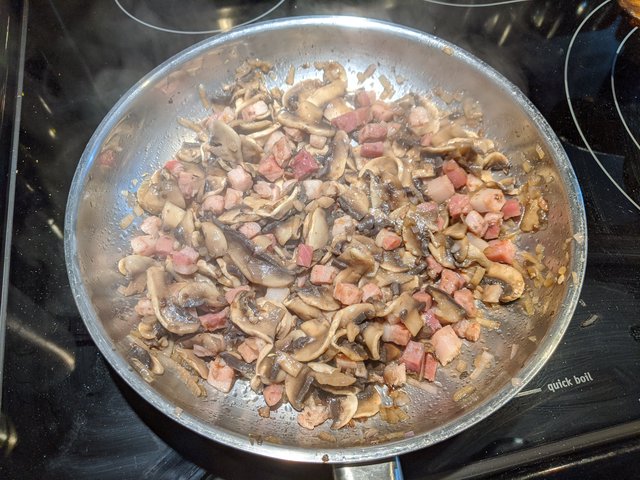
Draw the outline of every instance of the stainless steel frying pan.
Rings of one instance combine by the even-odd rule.
[[[429,446],[456,434],[482,420],[506,403],[537,373],[551,355],[572,318],[582,282],[586,259],[586,229],[584,208],[576,178],[563,149],[548,124],[523,94],[496,71],[457,47],[435,37],[386,23],[349,17],[312,17],[279,20],[243,28],[195,45],[156,68],[126,93],[103,120],[88,144],[75,173],[66,211],[65,244],[67,268],[76,302],[90,334],[108,361],[130,386],[156,408],[192,430],[215,441],[253,453],[296,461],[342,463],[371,462]],[[527,158],[544,178],[550,223],[544,231],[521,237],[520,248],[544,245],[548,261],[562,260],[568,254],[567,281],[545,290],[546,312],[527,317],[517,302],[490,314],[502,322],[501,330],[484,333],[484,344],[496,357],[496,366],[475,381],[476,392],[457,403],[450,400],[460,381],[445,381],[437,394],[410,390],[409,420],[391,426],[375,418],[355,427],[332,432],[335,443],[317,436],[326,426],[310,433],[297,425],[294,411],[285,405],[267,420],[258,416],[259,398],[240,380],[228,396],[209,388],[207,399],[194,399],[176,379],[165,374],[161,380],[149,385],[130,367],[122,340],[136,321],[130,312],[132,302],[115,291],[123,282],[116,263],[127,250],[130,233],[119,228],[120,220],[132,211],[122,191],[135,191],[135,181],[165,162],[192,133],[177,124],[176,117],[201,118],[204,114],[196,88],[202,83],[213,94],[221,92],[222,85],[233,80],[235,69],[248,58],[261,58],[276,65],[273,85],[282,85],[290,66],[321,60],[340,60],[352,78],[373,62],[380,66],[370,82],[381,91],[377,78],[380,73],[392,80],[401,76],[406,80],[395,88],[398,96],[410,90],[427,92],[438,86],[450,92],[459,92],[481,103],[487,133],[518,167]],[[103,155],[108,150],[117,152],[112,156]],[[513,343],[519,346],[512,358]],[[307,75],[317,74],[310,68]]]

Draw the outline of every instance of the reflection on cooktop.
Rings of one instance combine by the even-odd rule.
[[[228,31],[236,27],[257,21],[268,15],[283,4],[285,0],[225,0],[221,1],[201,0],[182,0],[178,2],[167,0],[142,1],[128,0],[113,0],[122,11],[133,20],[150,28],[169,33],[186,34],[211,34]]]

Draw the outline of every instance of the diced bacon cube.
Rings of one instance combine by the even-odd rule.
[[[428,331],[427,333],[433,334],[436,331],[443,327],[442,326],[435,314],[433,309],[430,309],[423,313],[423,319],[425,327]]]
[[[479,323],[475,322],[470,322],[470,324],[466,330],[465,333],[465,339],[466,339],[472,342],[475,342],[479,340],[481,332],[481,326]]]
[[[140,235],[142,236],[137,236],[131,239],[130,243],[134,254],[138,255],[149,256],[154,255],[156,248],[156,238],[151,235]]]
[[[412,295],[413,297],[416,301],[425,304],[421,311],[426,311],[430,309],[432,305],[432,298],[430,294],[426,292],[422,291],[418,291]]]
[[[270,153],[273,148],[275,144],[283,138],[286,138],[282,130],[276,130],[270,135],[264,144],[263,149],[264,153]]]
[[[271,154],[264,157],[260,160],[258,168],[258,172],[268,180],[273,182],[279,178],[284,174],[284,170],[277,163],[273,154]]]
[[[134,308],[135,313],[142,317],[151,315],[155,315],[151,300],[147,298],[141,298],[137,303]]]
[[[197,251],[190,247],[185,247],[179,251],[173,253],[172,258],[174,270],[179,274],[188,275],[195,273],[197,269],[196,263],[199,257],[199,255]]]
[[[377,301],[382,299],[382,292],[379,286],[374,283],[366,283],[362,288],[363,293],[362,300],[364,302],[373,301]]]
[[[402,238],[394,232],[387,229],[381,229],[376,236],[375,241],[376,245],[388,251],[393,250],[399,247],[402,243]]]
[[[456,272],[452,270],[444,268],[441,274],[439,288],[450,295],[455,291],[463,287],[465,282],[462,276]]]
[[[174,158],[170,160],[165,163],[164,168],[169,171],[172,176],[177,177],[180,173],[184,171],[184,165],[178,160]]]
[[[491,240],[487,248],[485,248],[484,253],[487,258],[492,261],[508,264],[512,264],[515,258],[516,249],[514,244],[509,240]]]
[[[398,323],[392,324],[385,322],[383,331],[382,340],[386,342],[390,342],[394,343],[398,345],[407,345],[411,338],[411,333],[402,323]]]
[[[497,239],[499,236],[501,227],[503,222],[502,218],[503,216],[502,212],[497,213],[489,212],[484,215],[484,219],[487,225],[487,229],[484,235],[485,240],[490,240]]]
[[[276,163],[281,166],[292,157],[292,150],[290,142],[286,137],[282,137],[278,142],[276,142],[271,151],[274,156]]]
[[[270,407],[273,407],[280,403],[282,399],[284,390],[283,384],[271,384],[264,387],[263,391],[263,395],[265,399],[265,403]]]
[[[292,169],[294,177],[298,180],[303,179],[311,175],[318,170],[320,166],[314,157],[306,150],[302,148],[296,155],[290,165]]]
[[[475,298],[470,290],[466,288],[463,288],[458,290],[453,293],[454,300],[461,306],[465,309],[466,312],[469,317],[475,317],[477,314],[477,308],[475,302]]]
[[[431,278],[435,280],[441,273],[443,269],[443,266],[435,260],[433,256],[430,255],[426,257],[426,261],[428,266],[427,272]]]
[[[116,164],[116,160],[117,160],[115,151],[112,149],[106,149],[99,153],[97,160],[100,165],[106,167],[112,167]]]
[[[382,156],[384,153],[384,142],[373,142],[371,143],[365,143],[361,145],[360,155],[365,158],[376,158]]]
[[[312,262],[313,256],[313,249],[310,245],[304,244],[299,244],[297,248],[296,263],[298,265],[306,268],[310,267]]]
[[[247,341],[245,341],[238,345],[237,350],[238,352],[246,363],[251,363],[255,361],[258,357],[259,351],[254,349],[249,345]]]
[[[325,145],[327,141],[327,137],[313,134],[311,134],[309,138],[309,144],[313,147],[318,149],[322,149]]]
[[[199,179],[197,176],[189,172],[182,171],[178,175],[178,181],[177,181],[179,189],[185,199],[191,199],[196,195],[198,191],[198,187],[197,183]]]
[[[331,122],[335,127],[348,133],[353,131],[362,126],[369,121],[370,115],[370,111],[369,107],[363,107],[341,115],[333,119]]]
[[[283,127],[283,129],[285,133],[292,141],[297,142],[303,141],[305,137],[305,135],[304,131],[291,127]]]
[[[332,284],[338,273],[338,269],[332,266],[322,265],[315,265],[312,269],[310,275],[310,282],[317,285],[322,284]]]
[[[464,215],[468,214],[472,209],[470,203],[470,197],[466,194],[462,194],[456,193],[449,199],[448,208],[450,215],[454,218]]]
[[[482,237],[486,232],[488,226],[483,216],[475,210],[471,210],[464,219],[464,223],[466,224],[468,229],[478,237]]]
[[[520,202],[516,198],[512,198],[507,200],[502,208],[503,218],[506,220],[512,218],[521,216],[522,211]]]
[[[360,303],[362,298],[362,290],[352,283],[341,282],[336,284],[333,294],[334,298],[340,302],[345,305],[350,305]]]
[[[229,107],[230,106],[226,106],[220,111],[215,112],[206,119],[205,124],[205,128],[212,132],[213,126],[213,121],[218,120],[227,124],[236,119],[235,110]]]
[[[431,382],[435,381],[436,374],[438,363],[434,356],[430,353],[425,353],[424,364],[422,374],[423,378]]]
[[[388,385],[392,387],[398,387],[403,386],[406,382],[406,374],[407,366],[403,363],[398,364],[396,363],[391,363],[386,365],[383,372],[383,376],[384,382]]]
[[[225,307],[224,309],[218,312],[213,313],[209,313],[202,315],[198,316],[199,319],[203,328],[208,331],[214,331],[223,328],[227,325],[227,321],[229,313],[229,308]]]
[[[367,91],[361,90],[356,93],[355,103],[359,107],[369,107],[376,99],[376,95],[375,91]]]
[[[322,191],[323,181],[318,179],[309,179],[302,182],[305,194],[308,200],[313,200],[318,198],[322,196]]]
[[[232,388],[235,377],[234,371],[231,367],[227,366],[223,359],[219,357],[209,363],[209,371],[207,381],[211,386],[224,393],[228,393]]]
[[[371,116],[378,121],[390,121],[394,118],[394,113],[391,106],[381,101],[377,101],[372,104],[370,108],[371,112]]]
[[[225,198],[221,195],[210,195],[205,197],[202,204],[202,210],[211,212],[215,215],[220,215],[224,210]]]
[[[436,331],[431,338],[431,341],[435,350],[435,355],[438,360],[443,366],[446,365],[459,355],[461,349],[462,343],[461,339],[456,334],[451,325],[448,325]]]
[[[449,178],[445,175],[429,180],[425,184],[426,193],[429,197],[429,198],[438,203],[442,203],[455,194],[455,189]]]
[[[243,196],[243,192],[236,190],[232,188],[227,188],[225,192],[224,201],[224,207],[226,211],[237,206],[241,204]]]
[[[472,174],[468,174],[467,177],[467,181],[466,185],[469,192],[474,192],[478,190],[484,186],[484,182],[480,179]]]
[[[385,125],[387,125],[387,138],[392,138],[402,129],[402,125],[400,123],[396,122],[389,122]]]
[[[253,181],[251,175],[241,167],[238,166],[227,172],[227,178],[230,186],[234,189],[243,192],[245,192],[251,189],[253,185]]]
[[[422,342],[409,341],[400,359],[400,362],[405,364],[408,371],[421,372],[422,369],[425,351],[425,346]]]
[[[419,203],[416,207],[416,211],[420,213],[428,214],[435,211],[436,213],[438,210],[438,205],[436,202],[432,201],[427,201],[429,202],[425,202]]]
[[[253,238],[261,232],[261,228],[259,224],[255,222],[246,222],[239,227],[237,230],[249,239]]]
[[[162,222],[160,218],[156,216],[150,216],[145,218],[143,222],[141,223],[140,228],[143,232],[149,235],[153,236],[157,235],[162,224]]]
[[[427,133],[423,135],[422,136],[420,140],[420,145],[426,147],[431,146],[433,137],[433,133]]]
[[[388,130],[386,125],[381,123],[368,123],[360,130],[358,139],[361,144],[368,142],[375,142],[384,140],[387,136]]]
[[[467,179],[467,174],[465,170],[454,160],[448,160],[443,163],[443,171],[448,177],[456,190],[466,185]]]
[[[480,213],[493,212],[500,212],[506,202],[502,191],[494,188],[483,188],[473,194],[470,201],[473,208]]]
[[[157,256],[161,257],[165,257],[174,253],[174,247],[176,240],[171,236],[164,235],[159,237],[156,243],[155,252]]]
[[[409,124],[414,127],[417,127],[425,124],[432,120],[427,109],[422,106],[416,106],[412,107],[409,113]]]
[[[227,302],[227,303],[231,304],[239,293],[243,291],[251,291],[250,287],[246,285],[243,285],[239,287],[232,288],[226,291],[224,295]]]
[[[279,186],[272,183],[259,180],[254,184],[253,189],[261,198],[265,199],[278,200],[281,195],[281,190]]]

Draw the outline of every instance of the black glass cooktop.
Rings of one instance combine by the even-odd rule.
[[[589,225],[589,251],[587,273],[580,303],[563,342],[540,374],[509,404],[475,427],[439,445],[400,457],[405,478],[538,478],[568,475],[631,478],[638,473],[629,469],[640,453],[640,132],[640,30],[614,1],[493,0],[248,1],[167,0],[35,1],[3,2],[2,17],[5,41],[4,90],[2,133],[3,180],[0,219],[10,209],[7,178],[16,178],[15,196],[9,281],[2,286],[7,293],[0,444],[6,455],[0,462],[0,478],[198,479],[203,478],[330,478],[329,466],[285,463],[253,456],[206,441],[160,415],[112,372],[89,337],[75,306],[65,271],[62,231],[66,200],[74,169],[92,132],[117,99],[149,70],[179,51],[211,35],[254,21],[308,14],[348,14],[378,18],[422,30],[458,44],[493,66],[523,90],[548,120],[561,139],[575,169],[584,195]],[[12,147],[17,155],[17,171],[9,169]]]

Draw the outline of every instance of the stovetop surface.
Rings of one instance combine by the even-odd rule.
[[[490,1],[383,0],[361,1],[234,1],[104,0],[88,4],[51,0],[11,5],[11,23],[24,18],[27,23],[19,139],[3,384],[2,423],[18,443],[0,464],[1,478],[250,478],[331,477],[329,466],[292,464],[249,455],[207,441],[163,417],[120,380],[103,359],[88,334],[74,304],[65,270],[62,231],[66,200],[75,167],[91,134],[114,103],[142,76],[175,53],[222,30],[253,21],[308,14],[349,14],[377,18],[412,27],[456,43],[496,68],[520,88],[541,111],[561,139],[579,179],[585,201],[589,227],[589,251],[587,272],[579,306],[561,345],[539,375],[516,398],[480,424],[441,444],[400,457],[406,479],[456,477],[515,472],[518,465],[557,457],[585,446],[615,442],[640,431],[640,183],[640,31],[613,1],[550,1],[528,0]]]

